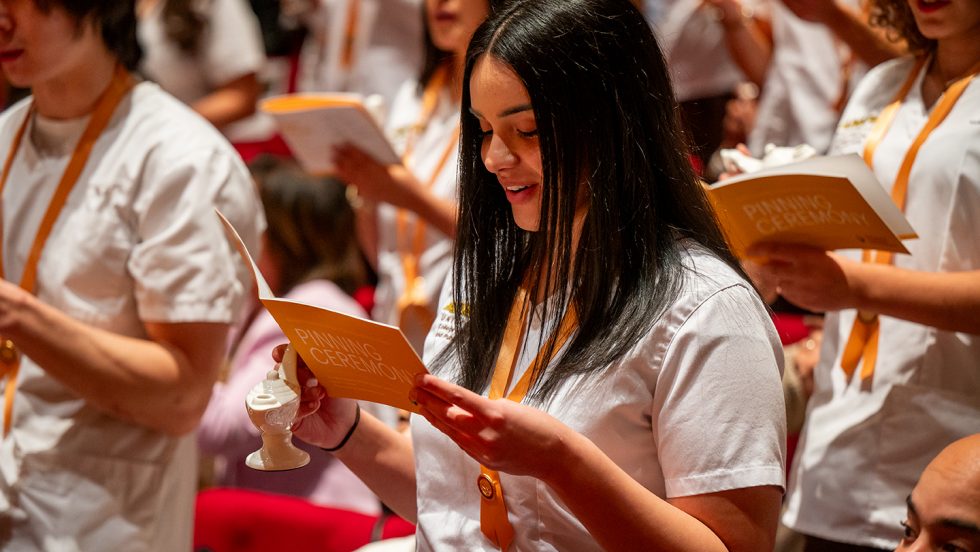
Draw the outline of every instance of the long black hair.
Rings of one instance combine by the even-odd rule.
[[[77,26],[81,26],[90,18],[100,32],[107,49],[112,52],[123,66],[130,71],[136,71],[142,56],[142,51],[137,38],[137,22],[135,12],[135,2],[131,0],[33,0],[38,8],[45,12],[56,6],[66,10],[73,18]]]
[[[742,273],[724,238],[690,163],[677,120],[677,110],[663,56],[646,20],[627,0],[531,0],[513,2],[477,29],[467,55],[464,82],[469,83],[475,64],[488,55],[512,68],[527,90],[536,119],[543,173],[540,231],[527,233],[517,227],[501,186],[481,161],[483,134],[475,117],[470,115],[470,87],[463,86],[458,231],[454,256],[453,300],[457,305],[468,304],[467,318],[456,308],[454,341],[435,362],[437,370],[454,353],[460,365],[459,383],[474,391],[483,391],[491,376],[512,302],[526,274],[538,276],[530,279],[529,297],[556,297],[556,303],[546,303],[542,316],[556,328],[565,310],[573,305],[581,321],[563,356],[538,377],[531,397],[544,400],[571,374],[596,374],[635,345],[676,297],[683,276],[677,239],[691,237]],[[572,220],[583,196],[588,208],[577,249],[572,240]],[[554,336],[540,345],[549,358],[556,350]]]

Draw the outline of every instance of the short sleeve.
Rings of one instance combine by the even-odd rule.
[[[733,285],[721,289],[694,306],[675,333],[666,350],[654,398],[654,430],[668,497],[687,496],[755,486],[773,485],[785,488],[785,453],[786,431],[784,399],[781,386],[782,351],[770,318],[760,300],[744,285]]]
[[[159,150],[145,166],[135,207],[138,238],[127,265],[136,283],[135,293],[140,316],[144,320],[158,322],[232,322],[238,315],[248,284],[243,262],[233,251],[214,213],[215,206],[221,209],[236,227],[250,248],[256,247],[263,219],[254,187],[244,167],[226,150],[215,148],[170,155],[161,154]]]
[[[256,16],[245,0],[214,0],[211,6],[208,32],[202,54],[205,64],[205,72],[208,76],[210,87],[217,87],[250,73],[258,73],[265,62],[265,55],[261,32]]]

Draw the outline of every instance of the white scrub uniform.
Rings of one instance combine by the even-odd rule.
[[[763,157],[766,144],[789,147],[807,143],[821,153],[826,152],[839,117],[840,101],[860,79],[866,68],[861,62],[850,60],[853,54],[823,25],[802,20],[777,0],[771,7],[774,46],[772,57],[760,98],[755,126],[749,136],[748,147],[756,157]],[[858,0],[842,0],[843,4],[853,8],[858,6]],[[845,79],[844,64],[851,64],[849,78]]]
[[[858,375],[848,382],[839,364],[857,311],[850,309],[827,314],[819,365],[815,371],[815,387],[794,466],[784,523],[800,532],[830,540],[886,549],[895,548],[903,532],[898,522],[906,516],[906,498],[926,464],[948,444],[967,435],[980,432],[980,340],[976,335],[942,330],[880,315],[880,339],[874,376],[870,386],[862,385]],[[931,133],[919,151],[911,170],[905,214],[920,238],[906,242],[910,255],[895,255],[895,266],[913,271],[950,272],[980,270],[980,243],[977,239],[976,221],[980,220],[980,79],[974,79],[942,124]],[[886,62],[873,69],[857,88],[840,122],[832,147],[832,153],[861,153],[866,139],[882,109],[890,103],[914,64],[910,57]],[[906,152],[930,115],[921,97],[922,71],[874,155],[874,173],[889,192]],[[844,253],[855,261],[861,259],[858,250]]]
[[[678,297],[642,340],[619,360],[592,377],[570,377],[544,404],[529,402],[590,439],[635,480],[663,499],[757,486],[783,486],[786,427],[780,376],[783,352],[769,315],[755,291],[727,265],[695,243],[686,240],[678,245],[687,270]],[[412,436],[417,477],[419,550],[498,550],[480,531],[479,464],[420,416],[412,416]],[[542,551],[601,550],[597,542],[546,484],[534,478],[500,473],[510,521],[516,531],[513,549]],[[439,317],[425,344],[428,366],[453,336],[450,286],[447,282]],[[549,336],[552,328],[541,328],[540,305],[532,314],[525,342],[535,344],[543,331]],[[536,353],[531,346],[518,359],[512,381],[517,381]],[[450,380],[458,368],[452,365],[436,374]]]
[[[399,235],[396,219],[397,208],[387,204],[380,204],[378,210],[378,281],[373,319],[399,326],[398,301],[406,289],[403,259],[407,244],[413,247],[416,216],[409,213],[407,233]],[[456,132],[460,116],[458,103],[452,99],[448,90],[442,89],[436,110],[429,123],[416,139],[409,168],[420,182],[428,183]],[[428,298],[431,312],[435,314],[440,290],[452,264],[452,239],[426,223],[424,248],[419,260],[419,273],[424,279],[424,295]],[[422,109],[422,100],[414,80],[403,85],[391,110],[387,127],[388,134],[398,152],[404,152],[408,138],[419,121]],[[457,185],[458,146],[454,146],[430,189],[436,196],[449,200],[456,200]],[[401,327],[414,349],[421,353],[428,327]]]
[[[152,83],[141,83],[122,101],[94,149],[51,233],[38,266],[37,296],[41,301],[86,324],[125,336],[146,338],[145,322],[233,322],[251,282],[244,266],[229,246],[212,210],[218,206],[236,226],[250,248],[257,248],[263,222],[258,196],[237,154],[211,126]],[[196,457],[193,436],[172,437],[113,417],[87,403],[26,357],[22,357],[9,435],[0,442],[0,546],[5,551],[190,550],[196,483]],[[37,227],[88,118],[65,121],[35,119],[26,132],[3,192],[4,264],[9,281],[19,282]],[[29,99],[11,108],[0,117],[0,152],[6,153],[27,112]]]
[[[138,32],[139,41],[144,50],[141,71],[165,90],[190,106],[223,85],[252,73],[259,74],[266,62],[261,32],[257,18],[246,0],[210,0],[204,13],[206,26],[197,55],[183,51],[165,33],[162,10],[167,0],[159,0],[139,19]],[[260,113],[224,126],[221,130],[231,141],[248,141],[266,139],[274,130],[274,122]]]

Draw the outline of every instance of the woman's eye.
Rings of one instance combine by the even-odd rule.
[[[490,137],[493,133],[492,129],[485,129],[481,128],[480,131],[481,137],[486,138]]]
[[[538,136],[538,131],[539,130],[535,129],[529,131],[525,131],[518,129],[517,131],[518,135],[524,138],[532,138]]]
[[[899,522],[904,531],[904,539],[909,542],[913,541],[916,537],[916,532],[910,525],[907,520]]]

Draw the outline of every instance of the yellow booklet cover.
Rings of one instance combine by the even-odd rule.
[[[297,353],[311,369],[330,396],[356,399],[379,403],[418,413],[418,406],[408,399],[417,374],[427,372],[422,362],[398,328],[303,303],[275,297],[233,226],[218,212],[226,234],[253,274],[259,299],[276,321]]]
[[[361,96],[354,94],[341,94],[312,93],[283,95],[262,100],[259,108],[273,117],[282,136],[305,171],[315,175],[328,175],[334,172],[333,147],[348,143],[358,147],[382,164],[392,164],[400,161],[384,133],[368,110]]]
[[[916,238],[916,233],[861,158],[854,154],[838,156],[825,156],[733,177],[707,188],[707,193],[734,252],[741,257],[749,246],[762,241],[808,245],[826,250],[847,249],[870,249],[908,253],[901,240]]]

